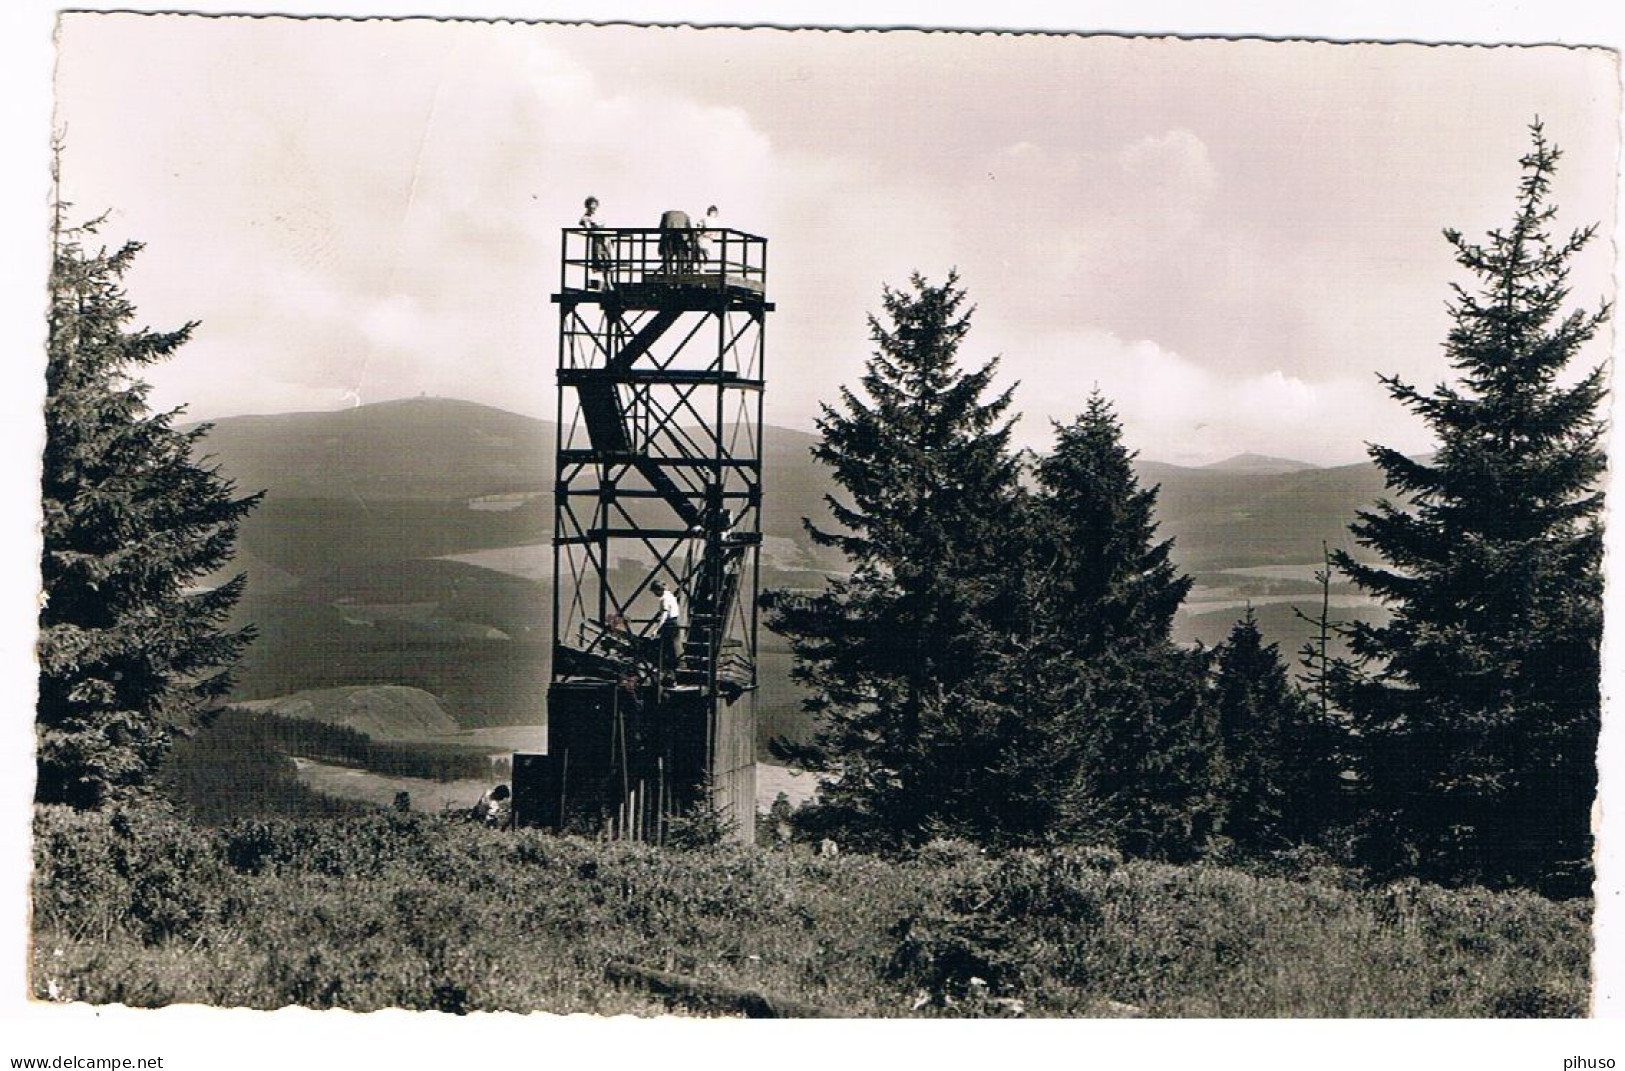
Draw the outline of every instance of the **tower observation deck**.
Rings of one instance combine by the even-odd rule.
[[[547,697],[548,754],[514,757],[515,814],[522,823],[658,841],[667,837],[671,821],[709,803],[742,841],[754,837],[755,730],[765,337],[766,239],[734,230],[569,228],[562,235],[558,305],[558,446],[555,460],[551,677]],[[657,587],[676,597],[684,627],[672,636]]]

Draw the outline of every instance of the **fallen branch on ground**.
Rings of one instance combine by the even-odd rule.
[[[622,961],[609,961],[605,974],[611,981],[638,983],[657,993],[680,998],[691,1003],[740,1011],[750,1018],[835,1018],[836,1014],[816,1006],[752,990],[643,967]]]

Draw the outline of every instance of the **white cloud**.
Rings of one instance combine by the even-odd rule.
[[[1133,217],[1135,235],[1142,244],[1147,233],[1167,239],[1179,239],[1197,226],[1218,182],[1217,172],[1204,142],[1189,130],[1176,128],[1161,135],[1145,137],[1122,151],[1118,161],[1126,181],[1116,192],[1132,199],[1133,211],[1124,214]]]
[[[585,192],[597,193],[614,225],[652,225],[663,208],[719,203],[734,226],[764,217],[782,196],[771,144],[740,108],[707,106],[635,81],[608,86],[539,31],[471,24],[393,27],[386,49],[361,47],[368,35],[331,24],[271,21],[247,36],[214,20],[166,20],[162,26],[109,17],[70,21],[62,85],[64,108],[81,138],[70,144],[67,168],[75,201],[121,206],[115,223],[150,242],[130,283],[141,312],[158,320],[199,318],[207,327],[179,358],[151,371],[159,404],[189,403],[199,413],[220,414],[283,406],[296,384],[315,389],[303,408],[360,387],[369,400],[429,390],[539,413],[550,412],[554,277],[559,226],[573,223]],[[158,82],[127,84],[98,66],[148,32],[203,50],[211,62],[175,64]],[[142,154],[117,120],[134,111],[150,116]],[[193,154],[187,127],[224,132],[203,154]],[[223,79],[221,66],[276,71],[280,77]]]
[[[1425,430],[1384,393],[1374,377],[1307,379],[1277,369],[1261,374],[1227,374],[1146,340],[1124,340],[1101,330],[1053,334],[1024,344],[1023,359],[1010,365],[1021,368],[1014,406],[1025,415],[1017,434],[1021,444],[1042,451],[1051,445],[1050,421],[1068,422],[1082,411],[1092,390],[1100,389],[1123,421],[1125,443],[1148,458],[1186,464],[1203,464],[1246,452],[1288,457],[1320,464],[1343,464],[1363,460],[1360,444],[1369,438],[1413,452],[1427,448]],[[1003,326],[984,324],[983,343],[1004,333]]]
[[[1570,102],[1612,68],[1574,55],[1257,44],[974,39],[934,35],[800,35],[427,22],[355,23],[108,16],[66,18],[60,79],[72,198],[150,243],[129,283],[145,320],[160,325],[201,318],[204,327],[177,359],[152,370],[160,404],[188,401],[200,415],[338,404],[358,386],[367,400],[427,391],[550,415],[558,232],[594,193],[609,225],[652,225],[663,208],[720,205],[724,222],[771,238],[768,419],[807,427],[820,401],[860,376],[881,285],[958,268],[978,312],[965,363],[1002,353],[1028,413],[1069,418],[1099,380],[1150,457],[1257,451],[1351,461],[1365,438],[1398,441],[1404,416],[1375,386],[1374,371],[1396,371],[1425,383],[1446,374],[1439,352],[1448,264],[1436,227],[1502,219],[1531,92]],[[1612,132],[1542,98],[1583,194],[1575,219],[1610,218]],[[1402,74],[1433,71],[1430,93],[1487,102],[1469,129],[1435,121],[1463,109],[1416,96]],[[1356,107],[1373,89],[1406,105],[1375,116]],[[1586,268],[1577,298],[1608,281]]]
[[[411,349],[420,343],[425,334],[425,319],[417,301],[411,295],[395,294],[374,302],[362,312],[359,322],[361,332],[372,347],[385,352]]]

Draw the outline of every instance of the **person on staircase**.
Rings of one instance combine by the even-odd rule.
[[[660,661],[659,670],[662,683],[668,685],[674,683],[681,649],[682,607],[677,595],[667,587],[663,581],[656,580],[651,583],[651,589],[659,601],[659,612],[655,620],[654,629],[659,639]]]

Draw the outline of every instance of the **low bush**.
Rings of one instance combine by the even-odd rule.
[[[690,852],[480,827],[430,816],[379,811],[343,820],[256,819],[207,829],[159,808],[98,814],[42,807],[36,816],[33,981],[36,994],[102,1003],[429,1009],[454,1014],[484,1010],[654,1014],[694,1008],[605,980],[605,964],[618,959],[810,1003],[842,1015],[1094,1015],[1113,1000],[1162,1016],[1565,1016],[1583,1014],[1588,986],[1589,904],[1513,893],[1401,883],[1369,889],[1225,868],[1126,862],[1109,849],[1074,848],[989,854],[964,841],[938,840],[894,860],[848,853],[827,858],[804,844],[767,851],[717,845]]]
[[[37,864],[33,884],[36,923],[80,934],[100,934],[105,940],[121,933],[151,945],[172,938],[194,939],[202,934],[209,922],[217,922],[230,887],[213,839],[160,806],[124,807],[104,815],[46,806],[38,809],[35,826]]]

